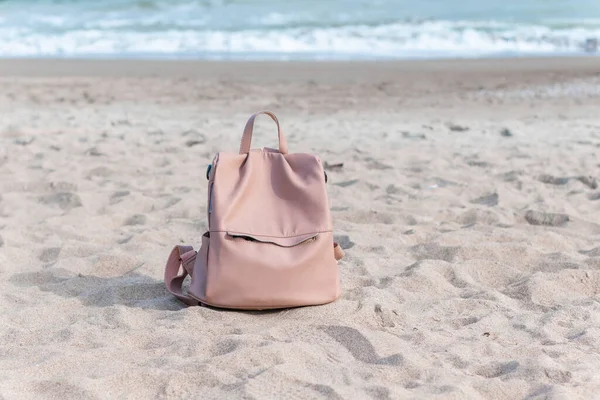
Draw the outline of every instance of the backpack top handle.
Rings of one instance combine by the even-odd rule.
[[[259,111],[251,116],[248,120],[245,127],[241,143],[240,148],[239,154],[247,154],[250,152],[254,122],[255,119],[258,115],[263,114],[268,115],[276,123],[278,132],[279,146],[279,152],[283,154],[288,154],[288,148],[286,140],[284,134],[281,129],[279,122],[275,114],[269,111]]]

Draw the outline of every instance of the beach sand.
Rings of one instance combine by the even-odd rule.
[[[0,69],[0,399],[422,399],[593,399],[600,394],[600,170],[600,58],[552,58],[466,61],[262,63],[257,62],[1,60]],[[198,247],[206,227],[206,167],[217,151],[237,151],[247,117],[264,108],[277,113],[292,152],[312,152],[330,164],[343,163],[343,168],[329,170],[329,191],[335,234],[347,253],[339,265],[344,295],[329,305],[270,312],[236,312],[184,306],[166,292],[162,278],[167,257],[173,245],[183,243]],[[256,124],[253,148],[276,145],[275,125],[264,116]]]

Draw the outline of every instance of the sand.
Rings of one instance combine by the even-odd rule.
[[[165,61],[2,60],[0,69],[0,399],[423,399],[593,399],[600,393],[600,179],[600,59],[541,59],[425,62],[273,63]],[[311,151],[330,164],[343,163],[343,168],[330,170],[328,187],[336,236],[347,253],[340,263],[343,296],[330,305],[270,312],[234,312],[182,305],[166,292],[162,278],[166,259],[173,244],[186,243],[198,247],[206,226],[206,166],[217,151],[237,151],[244,124],[252,112],[270,108],[280,118],[292,152]],[[273,123],[262,117],[257,123],[253,147],[274,146],[276,138]]]

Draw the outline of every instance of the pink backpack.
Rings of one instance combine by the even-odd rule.
[[[288,153],[286,140],[275,115],[267,110],[251,115],[245,127],[239,153],[218,152],[207,171],[208,185],[208,231],[202,235],[201,247],[197,253],[191,246],[175,246],[168,259],[164,276],[167,290],[187,305],[207,305],[221,308],[242,309],[271,309],[324,304],[336,300],[341,293],[337,261],[343,257],[343,251],[333,239],[332,221],[326,189],[327,177],[319,157],[305,153]],[[250,149],[254,122],[258,114],[267,114],[278,124],[279,149]],[[187,274],[192,278],[185,295],[181,288]]]

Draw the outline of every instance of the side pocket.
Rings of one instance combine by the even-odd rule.
[[[206,284],[208,269],[208,261],[210,242],[210,232],[208,231],[202,235],[202,240],[200,249],[199,249],[194,267],[194,272],[192,281],[188,290],[191,295],[200,301],[204,301],[206,297]]]

